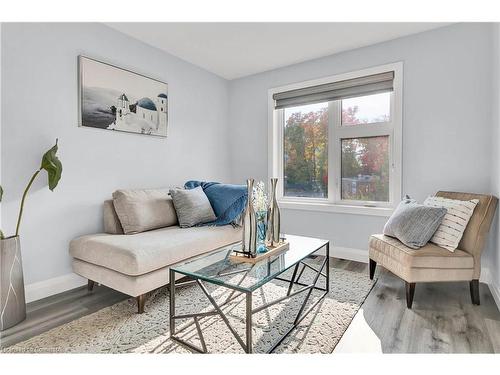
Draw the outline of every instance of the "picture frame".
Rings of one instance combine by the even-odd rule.
[[[168,84],[157,79],[102,61],[82,55],[78,55],[78,87],[79,93],[78,106],[79,126],[89,128],[145,135],[166,138],[168,131]]]

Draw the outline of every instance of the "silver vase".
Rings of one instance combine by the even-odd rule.
[[[251,257],[256,257],[257,241],[257,226],[256,215],[253,207],[252,200],[254,179],[247,179],[247,202],[243,219],[242,250],[249,253]]]
[[[278,178],[271,178],[271,202],[270,202],[267,214],[267,221],[266,244],[268,246],[277,246],[280,241],[280,210],[278,204],[276,194],[277,184]]]
[[[26,311],[25,296],[23,274],[20,246],[20,240],[18,235],[0,240],[0,331],[6,330],[22,321],[26,318]]]

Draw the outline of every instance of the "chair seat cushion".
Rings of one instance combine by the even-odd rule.
[[[396,239],[382,234],[375,234],[370,237],[369,246],[371,259],[373,251],[379,253],[376,258],[380,259],[380,255],[391,259],[391,263],[397,262],[402,266],[406,268],[427,268],[450,269],[472,269],[474,266],[474,261],[472,255],[462,250],[458,249],[453,252],[449,251],[434,244],[430,243],[418,249],[413,249],[406,246]]]
[[[74,258],[111,269],[127,275],[141,275],[165,267],[212,250],[241,240],[241,229],[229,226],[182,228],[175,226],[129,235],[100,234],[83,236],[72,240],[70,244],[70,253]]]

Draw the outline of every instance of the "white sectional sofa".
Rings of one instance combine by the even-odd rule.
[[[104,233],[81,236],[71,241],[69,251],[73,259],[72,263],[74,272],[89,280],[88,287],[91,291],[96,282],[137,298],[139,314],[143,312],[147,293],[162,286],[168,284],[169,267],[176,263],[233,243],[241,241],[241,229],[230,225],[216,227],[212,226],[181,228],[177,225],[172,225],[165,227],[132,234],[124,234],[120,220],[115,209],[116,201],[109,200],[104,203]],[[141,210],[140,204],[134,208]],[[147,203],[143,209],[148,210]],[[154,205],[156,210],[159,205]]]

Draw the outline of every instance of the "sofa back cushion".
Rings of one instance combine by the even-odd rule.
[[[104,232],[110,234],[124,234],[120,221],[117,215],[113,203],[112,199],[104,201],[103,208]]]
[[[176,225],[178,221],[172,200],[168,194],[168,189],[139,189],[135,190],[118,190],[113,193],[113,202],[115,210],[125,234],[129,234],[138,233],[154,229]]]

